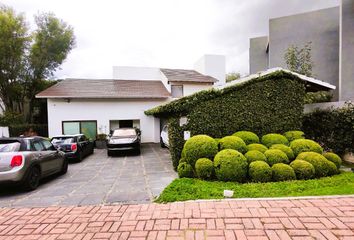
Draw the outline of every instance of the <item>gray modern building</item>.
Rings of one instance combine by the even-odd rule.
[[[313,69],[313,76],[318,79],[338,86],[334,93],[334,100],[346,101],[347,100],[354,100],[354,0],[342,0],[340,6],[332,8],[325,9],[272,19],[269,20],[269,36],[264,36],[250,39],[250,49],[249,53],[250,61],[250,74],[256,73],[274,67],[287,67],[284,58],[287,48],[291,45],[295,45],[301,47],[310,41],[312,48],[311,56],[314,64]]]

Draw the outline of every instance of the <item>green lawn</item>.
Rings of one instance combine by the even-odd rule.
[[[308,180],[300,180],[284,182],[258,183],[248,183],[242,184],[231,182],[203,181],[204,180],[186,178],[176,179],[168,186],[164,190],[160,196],[156,201],[160,203],[166,202],[182,201],[200,199],[223,199],[223,189],[234,190],[234,198],[248,198],[271,197],[302,196],[335,195],[354,194],[354,173],[346,172],[335,176],[318,179]]]

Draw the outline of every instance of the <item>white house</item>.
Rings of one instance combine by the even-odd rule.
[[[138,67],[131,67],[113,66],[113,79],[66,79],[36,95],[37,98],[47,98],[48,108],[48,126],[49,136],[64,134],[84,133],[94,139],[98,133],[108,134],[111,130],[120,127],[139,127],[142,132],[142,142],[159,142],[161,125],[160,119],[145,115],[144,111],[177,98],[191,94],[201,90],[210,88],[216,85],[223,85],[225,81],[225,57],[218,55],[205,55],[195,65],[194,70]]]

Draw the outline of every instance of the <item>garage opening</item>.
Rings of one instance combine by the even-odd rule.
[[[140,129],[140,120],[136,120],[132,119],[133,120],[110,120],[110,132],[111,132],[115,129],[120,128],[135,127]]]

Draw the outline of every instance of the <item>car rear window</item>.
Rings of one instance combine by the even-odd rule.
[[[117,129],[116,131],[115,129],[112,135],[112,136],[117,137],[133,136],[137,134],[136,133],[135,129]]]
[[[20,150],[21,144],[19,141],[13,140],[2,140],[4,141],[0,141],[0,152],[16,152]]]
[[[54,137],[51,141],[52,144],[66,144],[73,143],[75,142],[75,138],[73,137]]]

